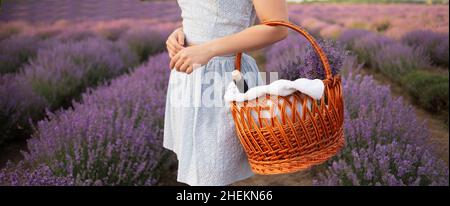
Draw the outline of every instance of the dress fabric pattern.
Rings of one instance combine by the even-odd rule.
[[[234,69],[235,55],[230,55],[213,57],[207,64],[200,67],[190,74],[186,74],[172,69],[170,76],[167,94],[164,125],[164,137],[163,146],[175,152],[179,161],[177,180],[190,185],[228,185],[232,183],[253,176],[245,153],[236,135],[234,123],[229,106],[224,100],[225,89],[232,80],[231,73]],[[198,44],[239,32],[254,24],[255,16],[255,11],[251,0],[177,0],[182,11],[183,27],[187,43],[192,44]],[[254,59],[245,53],[242,57],[242,71],[249,87],[253,87],[264,84]]]

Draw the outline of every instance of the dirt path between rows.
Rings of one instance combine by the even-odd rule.
[[[312,184],[312,180],[313,178],[311,170],[304,170],[306,171],[301,171],[296,173],[279,175],[272,175],[268,176],[260,175],[256,175],[248,179],[234,183],[232,186],[311,186]]]

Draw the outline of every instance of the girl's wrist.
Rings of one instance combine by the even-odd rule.
[[[220,55],[218,51],[217,45],[214,40],[212,41],[210,41],[204,44],[204,49],[207,50],[208,54],[210,54],[210,58],[211,57],[219,56]]]

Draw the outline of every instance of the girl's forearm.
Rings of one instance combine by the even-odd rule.
[[[257,25],[246,29],[241,32],[205,43],[205,49],[208,49],[211,53],[212,56],[219,56],[237,53],[240,52],[247,52],[257,50],[284,39],[288,35],[288,30],[283,27],[276,27],[264,25]]]

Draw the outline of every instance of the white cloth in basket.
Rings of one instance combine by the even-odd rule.
[[[313,98],[313,99],[320,100],[324,92],[325,87],[323,81],[319,79],[312,80],[304,78],[301,78],[294,81],[284,80],[279,80],[275,81],[268,85],[259,86],[251,88],[245,93],[241,93],[238,88],[234,82],[229,83],[226,92],[224,96],[224,100],[229,103],[234,101],[239,102],[256,99],[256,98],[261,97],[267,94],[278,96],[287,96],[297,91],[299,91]]]

